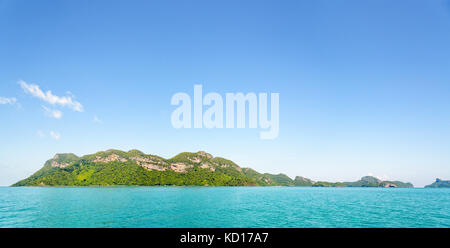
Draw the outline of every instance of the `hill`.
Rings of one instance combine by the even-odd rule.
[[[399,187],[406,188],[412,187],[414,186],[410,183],[406,183],[398,181],[383,181],[375,177],[371,176],[366,176],[355,182],[345,182],[344,184],[349,187],[376,187],[395,188]]]
[[[46,162],[43,167],[31,176],[14,184],[13,186],[305,186],[328,187],[408,187],[413,185],[397,182],[383,182],[373,177],[364,177],[359,181],[351,183],[341,183],[315,182],[307,178],[297,176],[294,180],[284,174],[278,174],[260,173],[250,168],[242,168],[232,161],[224,158],[216,157],[202,151],[195,153],[183,152],[168,160],[155,155],[149,155],[137,150],[133,150],[126,152],[118,150],[108,150],[81,157],[71,154],[58,154]]]
[[[444,181],[446,180],[436,179],[436,181],[430,185],[424,186],[427,188],[450,188],[450,180]]]
[[[101,186],[124,185],[149,186],[167,186],[171,185],[182,186],[294,186],[294,181],[284,174],[274,175],[266,173],[262,174],[248,168],[242,168],[233,162],[225,158],[215,157],[205,152],[190,153],[186,152],[169,159],[165,159],[158,156],[145,154],[137,150],[127,152],[116,150],[109,150],[81,157],[71,154],[58,154],[44,164],[43,168],[38,171],[28,178],[18,182],[12,186]]]

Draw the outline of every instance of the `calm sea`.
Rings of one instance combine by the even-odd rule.
[[[216,188],[202,187],[113,187],[99,188],[95,187],[81,188],[18,188],[0,187],[0,227],[102,227],[106,228],[125,227],[186,227],[190,228],[201,227],[278,227],[282,228],[295,227],[360,227],[364,228],[375,227],[450,227],[450,189],[421,189],[341,188],[254,187],[220,187]]]

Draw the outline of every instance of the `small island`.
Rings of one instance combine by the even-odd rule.
[[[450,180],[442,180],[438,178],[435,182],[430,185],[424,186],[427,188],[450,188]]]
[[[284,174],[278,174],[260,173],[250,168],[242,168],[230,160],[218,157],[214,157],[210,154],[202,151],[195,153],[186,152],[169,159],[153,155],[149,155],[137,150],[132,150],[127,152],[116,150],[109,150],[81,157],[71,154],[58,154],[46,162],[42,168],[31,176],[11,186],[137,186],[286,186],[309,187],[382,187],[386,188],[413,187],[412,183],[405,183],[398,181],[382,181],[374,177],[367,176],[356,182],[342,182],[334,183],[321,181],[317,182],[310,179],[298,176],[294,180]]]

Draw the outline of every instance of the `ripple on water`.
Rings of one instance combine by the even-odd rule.
[[[102,188],[98,187],[78,188],[16,188],[0,187],[0,227],[103,227],[107,228],[126,227],[298,227],[450,227],[450,189],[389,189],[367,188],[308,188],[286,187],[148,187],[118,187]]]

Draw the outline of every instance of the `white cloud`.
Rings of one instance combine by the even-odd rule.
[[[377,176],[372,173],[368,173],[368,176],[371,176],[376,178],[382,181],[387,181],[391,178],[387,175],[379,176]]]
[[[53,118],[58,119],[60,119],[62,117],[63,113],[61,111],[53,109],[50,109],[44,106],[42,106],[45,111],[46,115]]]
[[[390,178],[388,175],[384,175],[378,178],[383,181],[387,181],[391,179]]]
[[[66,96],[60,97],[55,95],[50,91],[43,92],[38,85],[32,84],[28,84],[24,81],[19,81],[18,83],[22,88],[25,92],[46,102],[53,105],[59,105],[64,107],[68,107],[75,111],[79,112],[83,112],[84,110],[82,105],[80,102],[73,100],[73,96]]]
[[[0,104],[8,104],[13,105],[17,103],[17,99],[15,98],[10,98],[0,97]]]
[[[39,131],[38,129],[37,134],[40,138],[44,138],[45,136],[44,132],[40,130]]]
[[[101,121],[97,116],[94,116],[94,120],[93,118],[94,123],[100,123],[98,124],[102,123],[102,119]]]
[[[66,94],[74,98],[75,98],[75,95],[70,91],[66,91]]]
[[[50,135],[53,139],[58,140],[62,137],[61,136],[59,133],[52,131],[51,130]]]

